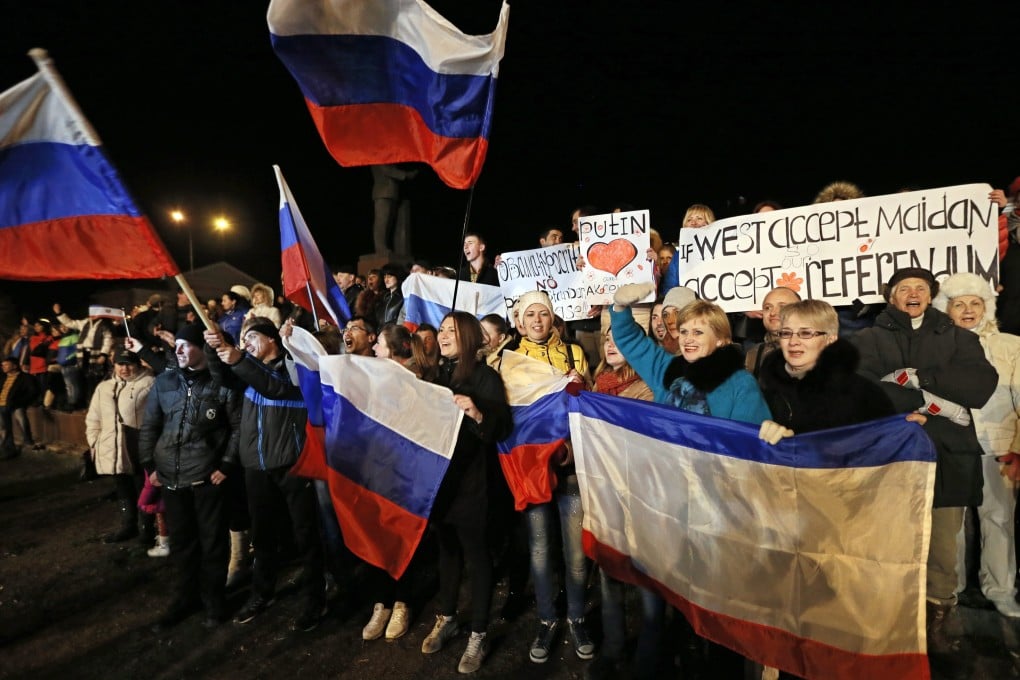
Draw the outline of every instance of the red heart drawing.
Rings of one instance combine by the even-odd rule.
[[[607,243],[596,243],[587,250],[587,261],[595,268],[611,273],[616,276],[637,256],[637,249],[632,243],[624,239],[616,239]]]

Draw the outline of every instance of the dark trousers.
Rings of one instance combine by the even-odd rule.
[[[439,594],[440,614],[450,616],[456,613],[458,596],[463,568],[466,559],[471,573],[471,632],[485,632],[487,628],[492,594],[493,569],[488,548],[485,526],[471,527],[441,523],[436,525],[439,547],[440,590]]]
[[[3,431],[2,436],[2,444],[0,444],[0,450],[5,452],[15,450],[14,435],[14,421],[17,420],[20,424],[23,431],[23,445],[30,446],[34,444],[31,428],[26,409],[22,408],[12,408],[8,406],[0,407],[0,427]]]
[[[222,485],[207,483],[175,490],[163,489],[163,496],[166,506],[166,517],[170,532],[171,560],[175,566],[179,580],[175,594],[178,601],[188,602],[200,597],[208,615],[222,617],[224,613],[224,595],[229,557],[228,519]]]
[[[280,538],[291,531],[303,572],[300,581],[301,592],[311,601],[321,601],[324,597],[324,562],[318,527],[316,494],[311,480],[287,475],[289,468],[280,468],[272,470],[245,469],[245,478],[255,557],[252,588],[254,592],[267,599],[274,594],[279,568],[281,543]]]

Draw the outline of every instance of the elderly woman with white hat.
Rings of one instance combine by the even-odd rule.
[[[981,534],[980,583],[981,591],[1003,616],[1020,618],[1020,608],[1015,599],[1016,564],[1014,542],[1014,512],[1016,504],[1018,466],[1014,461],[1020,460],[1020,336],[999,332],[996,320],[996,298],[988,282],[977,274],[957,273],[943,280],[933,306],[948,315],[956,326],[973,331],[978,335],[986,357],[998,372],[999,379],[994,393],[983,408],[971,410],[978,440],[983,450],[982,465],[984,480],[983,502],[977,509]],[[1000,470],[1001,462],[1007,465]]]

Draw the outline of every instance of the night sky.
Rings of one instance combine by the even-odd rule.
[[[733,2],[693,8],[676,1],[618,2],[512,1],[505,58],[502,63],[488,158],[475,192],[470,228],[487,235],[491,252],[536,247],[541,228],[569,225],[569,213],[577,204],[608,206],[621,202],[651,210],[653,226],[671,240],[688,203],[707,202],[721,216],[742,213],[766,197],[790,206],[810,203],[820,187],[837,178],[857,182],[869,196],[916,188],[979,182],[1003,188],[1019,173],[1015,127],[1020,118],[1020,87],[1012,70],[1019,52],[1007,5],[932,2],[909,9],[853,4],[760,3],[752,10]],[[279,281],[278,192],[270,165],[279,163],[326,260],[352,262],[371,249],[371,180],[368,168],[341,168],[320,142],[295,83],[270,49],[265,2],[144,2],[52,0],[0,1],[0,89],[6,89],[36,71],[26,50],[45,47],[107,147],[107,153],[183,268],[187,268],[187,238],[165,215],[177,205],[191,216],[197,267],[223,258],[265,281]],[[411,185],[415,253],[434,262],[456,264],[467,192],[446,188],[427,167]],[[432,3],[466,32],[486,33],[495,26],[500,3],[492,0]],[[221,242],[209,222],[222,212],[237,228]],[[2,284],[21,298],[35,286]]]

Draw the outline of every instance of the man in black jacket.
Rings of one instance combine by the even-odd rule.
[[[293,625],[294,630],[310,631],[316,628],[325,611],[323,555],[319,537],[315,491],[310,480],[288,474],[301,452],[304,443],[307,412],[299,387],[290,380],[285,361],[285,353],[277,327],[268,318],[254,317],[242,330],[244,352],[229,344],[218,331],[205,331],[207,346],[216,352],[208,359],[222,362],[245,385],[240,432],[240,459],[244,469],[255,557],[251,596],[234,620],[242,625],[254,619],[271,604],[276,585],[280,548],[279,536],[286,534],[287,527],[279,524],[288,520],[304,571],[300,582],[306,604]]]
[[[962,524],[964,507],[981,505],[983,480],[980,458],[983,452],[971,420],[970,409],[983,407],[996,389],[999,376],[985,356],[977,335],[955,325],[947,315],[929,306],[939,287],[930,271],[918,268],[904,268],[894,273],[887,286],[888,307],[877,316],[873,327],[861,330],[852,339],[861,356],[858,373],[880,384],[898,412],[916,411],[928,416],[924,428],[936,446],[937,458],[927,578],[928,626],[935,646],[947,645],[943,632],[943,620],[956,602],[957,572],[956,536]]]
[[[175,352],[178,369],[165,371],[157,377],[149,396],[140,436],[140,461],[152,484],[162,487],[171,538],[171,559],[177,568],[179,581],[170,607],[153,628],[158,632],[183,620],[201,601],[206,615],[203,625],[212,629],[225,618],[224,594],[228,559],[228,517],[223,481],[237,469],[241,395],[225,386],[218,375],[210,371],[203,349],[202,328],[197,325],[186,325],[176,333]]]

